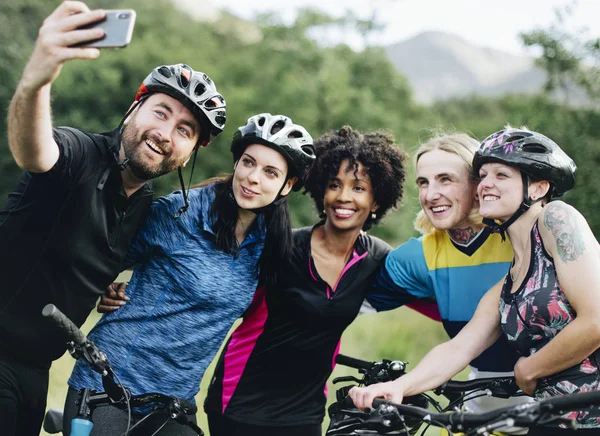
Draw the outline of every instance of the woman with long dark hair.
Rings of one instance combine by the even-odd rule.
[[[285,258],[275,284],[260,287],[240,326],[232,334],[220,358],[205,404],[211,436],[284,436],[320,436],[326,401],[325,385],[331,373],[342,333],[357,315],[366,296],[375,273],[391,249],[385,242],[364,232],[380,221],[402,199],[406,155],[395,143],[390,134],[380,132],[364,134],[347,126],[324,135],[316,141],[317,159],[306,182],[306,190],[312,197],[321,220],[313,226],[294,230],[294,249],[290,257]]]
[[[231,176],[212,180],[189,191],[189,209],[174,220],[179,207],[179,196],[175,193],[159,199],[153,205],[151,213],[130,249],[125,266],[137,265],[127,289],[129,301],[118,310],[103,316],[89,336],[108,356],[121,382],[135,394],[158,392],[192,401],[198,391],[201,378],[234,321],[241,316],[251,302],[260,274],[266,282],[274,282],[277,275],[276,265],[291,252],[292,236],[286,197],[291,190],[300,188],[314,159],[312,139],[306,130],[283,115],[260,114],[250,118],[234,135],[231,148],[234,160],[234,172]],[[100,378],[86,363],[78,361],[69,382],[70,387],[65,406],[65,427],[69,433],[71,419],[76,414],[78,390],[85,388],[102,390]],[[93,436],[122,434],[127,423],[127,413],[114,407],[103,407],[95,410]],[[185,435],[189,428],[170,422],[158,435]],[[160,418],[158,423],[148,419],[136,434],[153,434],[165,420]],[[135,422],[143,417],[134,415]]]

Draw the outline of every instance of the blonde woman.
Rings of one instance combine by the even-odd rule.
[[[437,136],[420,146],[415,155],[416,180],[421,208],[414,225],[423,235],[418,238],[413,238],[394,250],[388,255],[384,266],[378,275],[376,284],[381,290],[369,297],[369,302],[378,311],[392,309],[401,304],[407,304],[429,315],[437,310],[447,334],[452,338],[470,321],[482,296],[499,280],[505,275],[513,255],[511,244],[503,241],[499,234],[494,234],[482,223],[477,196],[477,180],[473,177],[471,163],[479,145],[477,141],[464,133]],[[505,338],[501,338],[486,351],[470,362],[470,378],[502,376],[511,376],[518,356],[509,346]],[[466,404],[474,411],[484,411],[525,400],[519,397],[507,400],[487,397],[480,397]],[[422,303],[434,300],[428,307]]]
[[[472,320],[454,339],[435,348],[407,375],[391,383],[385,383],[362,389],[353,389],[350,393],[357,407],[369,407],[374,397],[384,397],[398,403],[404,395],[412,395],[437,385],[454,375],[471,359],[478,355],[500,337],[506,337],[521,356],[514,368],[516,381],[523,391],[540,399],[600,389],[600,265],[599,246],[586,220],[577,210],[561,201],[552,201],[574,187],[575,164],[554,141],[539,133],[521,129],[508,128],[491,135],[483,141],[473,160],[474,171],[479,175],[478,196],[482,200],[480,211],[488,226],[503,237],[506,233],[514,250],[514,258],[506,275],[482,299]],[[544,424],[531,429],[528,434],[538,436],[597,435],[600,429],[600,410],[596,407],[569,412],[565,417],[574,421],[575,430],[565,422]],[[445,366],[439,366],[440,356],[444,358]]]

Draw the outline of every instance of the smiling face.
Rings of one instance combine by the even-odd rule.
[[[422,154],[418,160],[416,169],[417,177],[416,181],[419,191],[419,198],[423,211],[436,229],[441,230],[460,229],[469,226],[468,217],[473,207],[477,205],[475,198],[476,186],[471,180],[468,167],[462,158],[458,155],[441,150],[437,149]]]
[[[122,145],[125,157],[129,159],[129,167],[134,175],[143,180],[148,180],[167,173],[186,163],[198,141],[200,134],[200,127],[198,121],[188,109],[177,100],[165,94],[157,93],[151,95],[137,107],[126,121],[122,137]]]
[[[297,178],[292,178],[285,182],[288,169],[287,161],[280,153],[266,146],[259,144],[248,145],[236,164],[232,184],[234,196],[239,207],[243,209],[254,209],[266,206],[274,201],[285,183],[280,195],[287,195]]]
[[[377,211],[378,206],[375,202],[373,188],[369,176],[359,161],[357,169],[349,165],[349,160],[343,160],[336,176],[329,180],[324,196],[323,202],[326,216],[326,225],[332,226],[338,230],[361,230],[370,214]]]
[[[494,162],[483,164],[479,172],[480,180],[478,187],[478,195],[480,199],[480,212],[483,217],[497,219],[501,221],[506,221],[516,212],[523,200],[523,183],[520,170],[518,168]]]

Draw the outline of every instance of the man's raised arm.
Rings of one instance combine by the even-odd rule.
[[[99,50],[94,48],[76,48],[71,46],[78,43],[103,37],[103,31],[99,29],[76,30],[79,27],[100,20],[106,15],[103,10],[90,11],[84,3],[76,1],[65,1],[45,19],[40,29],[33,53],[24,71],[9,107],[8,116],[8,137],[9,147],[17,164],[24,170],[39,173],[49,171],[60,157],[58,147],[53,138],[50,102],[50,94],[51,84],[59,74],[64,62],[73,59],[93,59],[99,57]]]

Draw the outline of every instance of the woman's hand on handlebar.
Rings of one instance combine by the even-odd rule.
[[[402,402],[404,392],[399,382],[401,378],[394,381],[374,384],[366,387],[354,387],[348,392],[355,406],[360,409],[364,409],[372,407],[373,401],[376,398],[383,398],[388,401],[398,404]]]
[[[116,282],[108,286],[97,307],[97,311],[100,313],[109,313],[114,311],[118,309],[122,306],[126,304],[126,301],[130,299],[125,293],[126,288],[128,284],[127,282],[118,283]]]
[[[532,397],[534,393],[537,386],[537,379],[532,379],[526,375],[525,367],[527,362],[527,358],[521,357],[517,362],[514,367],[514,372],[515,380],[520,389],[528,395]]]

